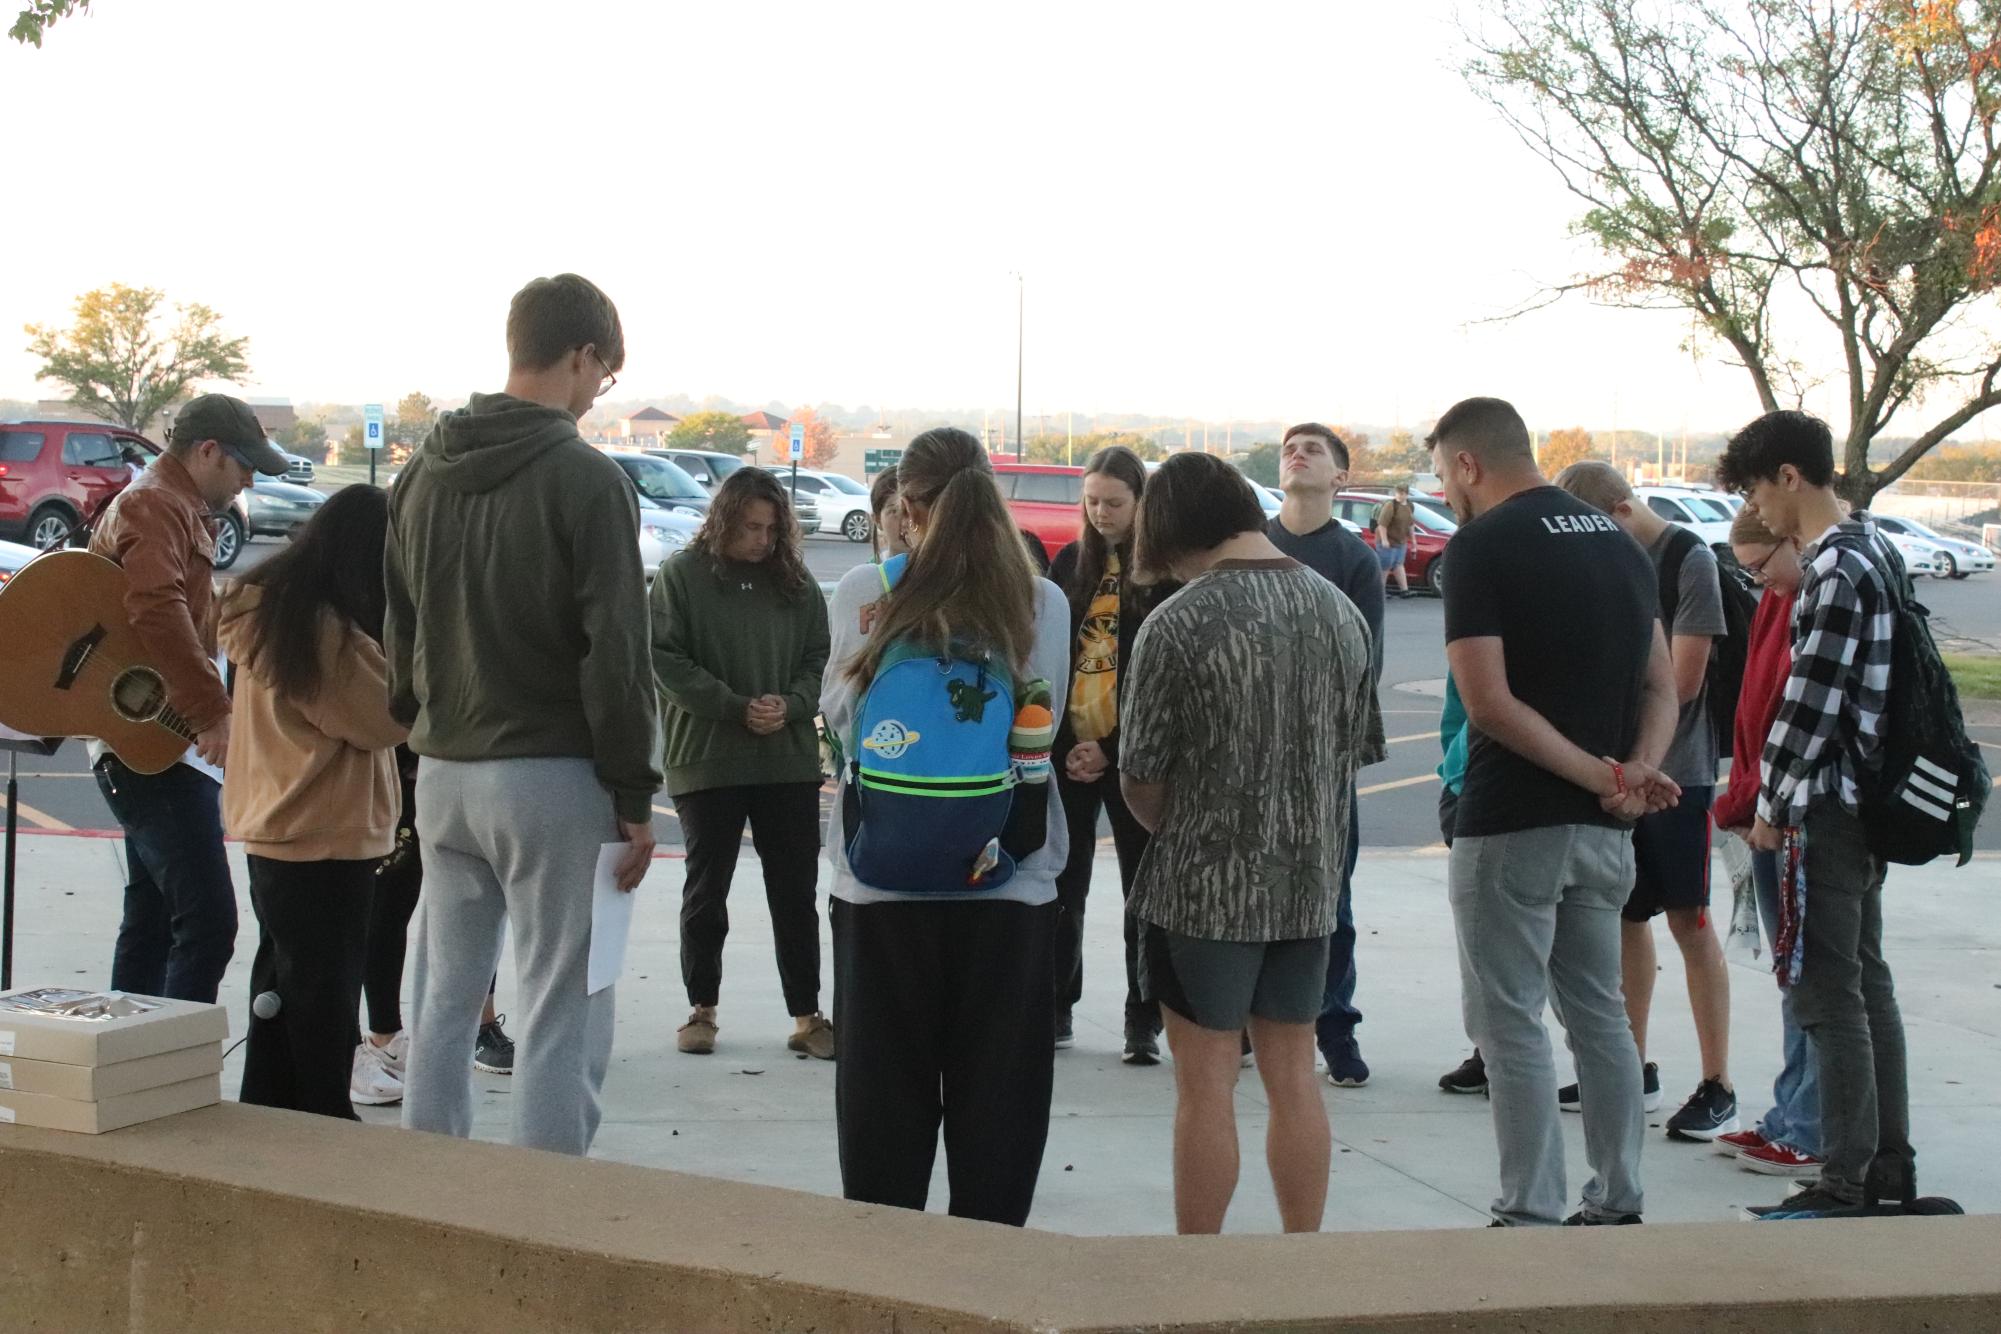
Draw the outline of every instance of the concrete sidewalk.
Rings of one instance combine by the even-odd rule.
[[[833,1126],[833,1066],[789,1054],[757,864],[746,849],[732,906],[718,1053],[708,1059],[677,1054],[673,1034],[688,1009],[679,978],[676,923],[682,863],[661,859],[641,890],[597,1157],[836,1195],[840,1187]],[[1443,855],[1365,851],[1355,886],[1362,1046],[1375,1074],[1364,1090],[1324,1089],[1337,1142],[1326,1228],[1340,1230],[1482,1226],[1497,1181],[1487,1101],[1440,1093],[1435,1079],[1465,1056]],[[1911,1093],[1921,1188],[1957,1197],[1970,1211],[2001,1212],[2001,1164],[1994,1153],[2001,1114],[2001,924],[1993,896],[2001,862],[1989,856],[1957,871],[1941,866],[1893,871],[1886,896],[1887,951],[1897,976],[1910,1045]],[[1053,1122],[1032,1225],[1082,1235],[1172,1231],[1170,1146],[1174,1097],[1171,1066],[1132,1070],[1119,1063],[1122,984],[1116,868],[1107,851],[1099,860],[1088,926],[1086,979],[1074,1050],[1057,1053]],[[23,834],[15,985],[101,985],[106,979],[124,877],[117,841]],[[1658,1128],[1698,1081],[1695,1043],[1677,951],[1662,926],[1653,1044],[1668,1102],[1650,1121],[1644,1169],[1650,1223],[1728,1218],[1739,1204],[1777,1201],[1788,1184],[1742,1171],[1706,1146],[1669,1142]],[[1733,967],[1733,1072],[1747,1126],[1764,1110],[1779,1062],[1777,989],[1763,968]],[[1244,1169],[1229,1231],[1275,1231],[1279,1221],[1261,1154],[1265,1099],[1249,1071],[1238,1093]],[[233,849],[244,922],[223,996],[241,1035],[256,935],[240,854]],[[478,1075],[477,1136],[504,1141],[510,1129],[508,1078]],[[1584,1176],[1580,1119],[1566,1115],[1574,1195]],[[942,1211],[946,1198],[942,1151],[931,1206]],[[396,1109],[359,1109],[368,1121],[394,1125]],[[515,991],[508,963],[499,984],[503,1012]],[[224,1073],[232,1095],[242,1069],[239,1051]],[[1560,1068],[1569,1066],[1552,1021]]]

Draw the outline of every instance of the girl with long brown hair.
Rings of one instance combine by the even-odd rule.
[[[687,861],[680,920],[682,974],[692,1011],[677,1033],[678,1051],[706,1056],[715,1050],[728,901],[745,825],[749,824],[763,871],[783,996],[794,1026],[786,1045],[802,1055],[832,1060],[835,1036],[819,1009],[820,941],[816,907],[820,760],[814,718],[828,653],[827,607],[803,562],[802,535],[785,489],[774,474],[748,466],[731,473],[718,489],[703,526],[687,548],[664,561],[650,591],[652,655],[661,704],[666,782],[684,831]]]
[[[854,735],[879,677],[911,669],[911,654],[929,655],[969,726],[1011,681],[1016,700],[1015,735],[1042,720],[1044,752],[1069,686],[1068,615],[1059,590],[1034,575],[983,448],[968,432],[950,427],[931,430],[911,441],[899,466],[899,488],[910,554],[887,562],[873,584],[845,581],[832,609],[832,648],[820,707],[830,730],[846,744],[848,770],[829,828],[837,1043],[836,1109],[844,1193],[851,1199],[921,1209],[925,1206],[941,1124],[946,1138],[953,1214],[1022,1226],[1029,1214],[1047,1134],[1053,1066],[1055,878],[1067,854],[1067,828],[1042,779],[1043,811],[1032,851],[995,853],[1005,876],[985,857],[925,884],[890,891],[865,882],[850,862],[849,834],[858,818],[869,820],[868,835],[894,848],[900,832],[864,816],[859,768],[891,754],[925,768],[949,738],[885,723],[866,736]],[[1033,757],[1016,772],[1012,811],[1034,811]],[[946,677],[970,660],[991,664],[976,684]],[[913,845],[931,831],[911,826],[900,833]]]
[[[1117,769],[1120,676],[1128,665],[1141,621],[1160,597],[1159,588],[1139,588],[1131,582],[1133,532],[1147,476],[1143,461],[1129,448],[1110,445],[1088,461],[1082,481],[1082,534],[1055,555],[1049,576],[1065,594],[1070,607],[1071,687],[1053,751],[1054,770],[1069,830],[1070,856],[1058,879],[1059,919],[1056,941],[1056,1048],[1069,1047],[1073,1040],[1072,1009],[1082,997],[1082,950],[1085,903],[1094,867],[1099,811],[1110,820],[1123,893],[1129,895],[1149,836],[1122,800]],[[1124,916],[1126,987],[1123,1061],[1136,1066],[1158,1063],[1159,1006],[1142,998],[1139,990],[1136,919]]]
[[[222,602],[220,642],[235,667],[234,736],[221,799],[227,830],[244,841],[260,942],[251,970],[250,992],[278,996],[278,1012],[251,1020],[240,1100],[353,1120],[349,1082],[364,1060],[357,1022],[376,865],[392,848],[401,801],[394,749],[408,733],[391,715],[386,659],[380,641],[385,613],[384,554],[389,508],[383,491],[355,485],[336,493],[284,551],[233,587]]]

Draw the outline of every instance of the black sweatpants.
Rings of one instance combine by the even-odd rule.
[[[1128,900],[1150,835],[1130,812],[1122,796],[1117,770],[1109,770],[1097,780],[1080,783],[1067,778],[1059,765],[1056,779],[1069,830],[1069,857],[1057,880],[1058,904],[1053,975],[1058,1012],[1067,1012],[1081,1000],[1083,980],[1082,951],[1086,902],[1095,862],[1099,813],[1102,807],[1111,825],[1123,895]],[[1135,918],[1122,911],[1126,979],[1125,1022],[1143,1021],[1157,1032],[1161,1024],[1158,1005],[1141,997],[1138,976],[1139,928]]]
[[[1032,1205],[1048,1132],[1053,1073],[1051,960],[1057,906],[978,901],[853,903],[832,902],[837,1133],[845,1197],[853,1200],[924,1210],[942,1124],[948,1164],[951,1215],[1024,1226]]]
[[[407,950],[409,925],[420,898],[423,876],[421,853],[412,828],[408,844],[402,843],[400,827],[398,848],[376,866],[373,901],[369,920],[364,981],[369,1028],[372,1033],[395,1034],[403,1029],[400,995]]]
[[[820,937],[816,901],[820,835],[819,783],[804,782],[717,788],[676,796],[675,809],[682,825],[687,858],[680,922],[682,974],[691,1006],[716,1006],[719,1000],[723,949],[729,926],[727,903],[747,820],[762,867],[781,986],[788,1013],[796,1018],[819,1011]]]
[[[250,1019],[240,1102],[357,1120],[348,1097],[352,1063],[359,1036],[357,1021],[376,860],[289,862],[248,856],[250,898],[261,932],[251,969],[250,994],[276,993],[281,1007],[272,1019]]]

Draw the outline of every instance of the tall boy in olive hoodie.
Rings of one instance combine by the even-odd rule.
[[[533,281],[513,298],[507,328],[510,368],[505,394],[474,395],[466,408],[444,414],[399,477],[391,498],[385,638],[393,713],[412,727],[410,746],[420,756],[418,826],[427,878],[413,973],[415,996],[404,1106],[405,1126],[467,1136],[471,1126],[471,1062],[478,1019],[506,926],[512,924],[523,1025],[514,1083],[515,1143],[584,1155],[602,1117],[597,1098],[611,1053],[615,987],[586,995],[593,878],[601,844],[624,840],[617,884],[630,892],[652,861],[651,799],[661,780],[653,761],[656,731],[635,493],[619,466],[583,442],[575,425],[624,362],[623,334],[613,303],[584,278],[567,274]]]
[[[771,473],[748,467],[732,473],[719,489],[703,528],[688,548],[663,563],[651,594],[653,663],[661,694],[667,780],[684,833],[688,856],[681,919],[681,968],[693,1012],[677,1034],[681,1052],[706,1055],[714,1050],[729,892],[747,819],[763,870],[782,990],[795,1027],[787,1046],[803,1055],[833,1059],[833,1028],[819,1012],[819,924],[816,908],[821,772],[815,717],[830,644],[825,600],[804,565],[799,530],[782,484]]]

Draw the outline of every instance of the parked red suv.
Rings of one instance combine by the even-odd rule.
[[[123,489],[158,449],[133,431],[97,423],[62,421],[0,422],[0,538],[11,538],[41,549],[63,546],[72,530]]]
[[[1443,499],[1413,492],[1411,497],[1414,519],[1412,536],[1406,552],[1405,569],[1411,587],[1442,595],[1445,573],[1442,558],[1451,535],[1458,527]],[[1374,518],[1377,509],[1390,498],[1390,491],[1343,491],[1335,497],[1333,508],[1335,517],[1349,520],[1361,529],[1363,538],[1372,548],[1376,545]]]
[[[1080,536],[1083,467],[1051,464],[1020,464],[995,461],[994,467],[1000,492],[1021,531],[1039,541],[1050,561],[1065,546]]]

